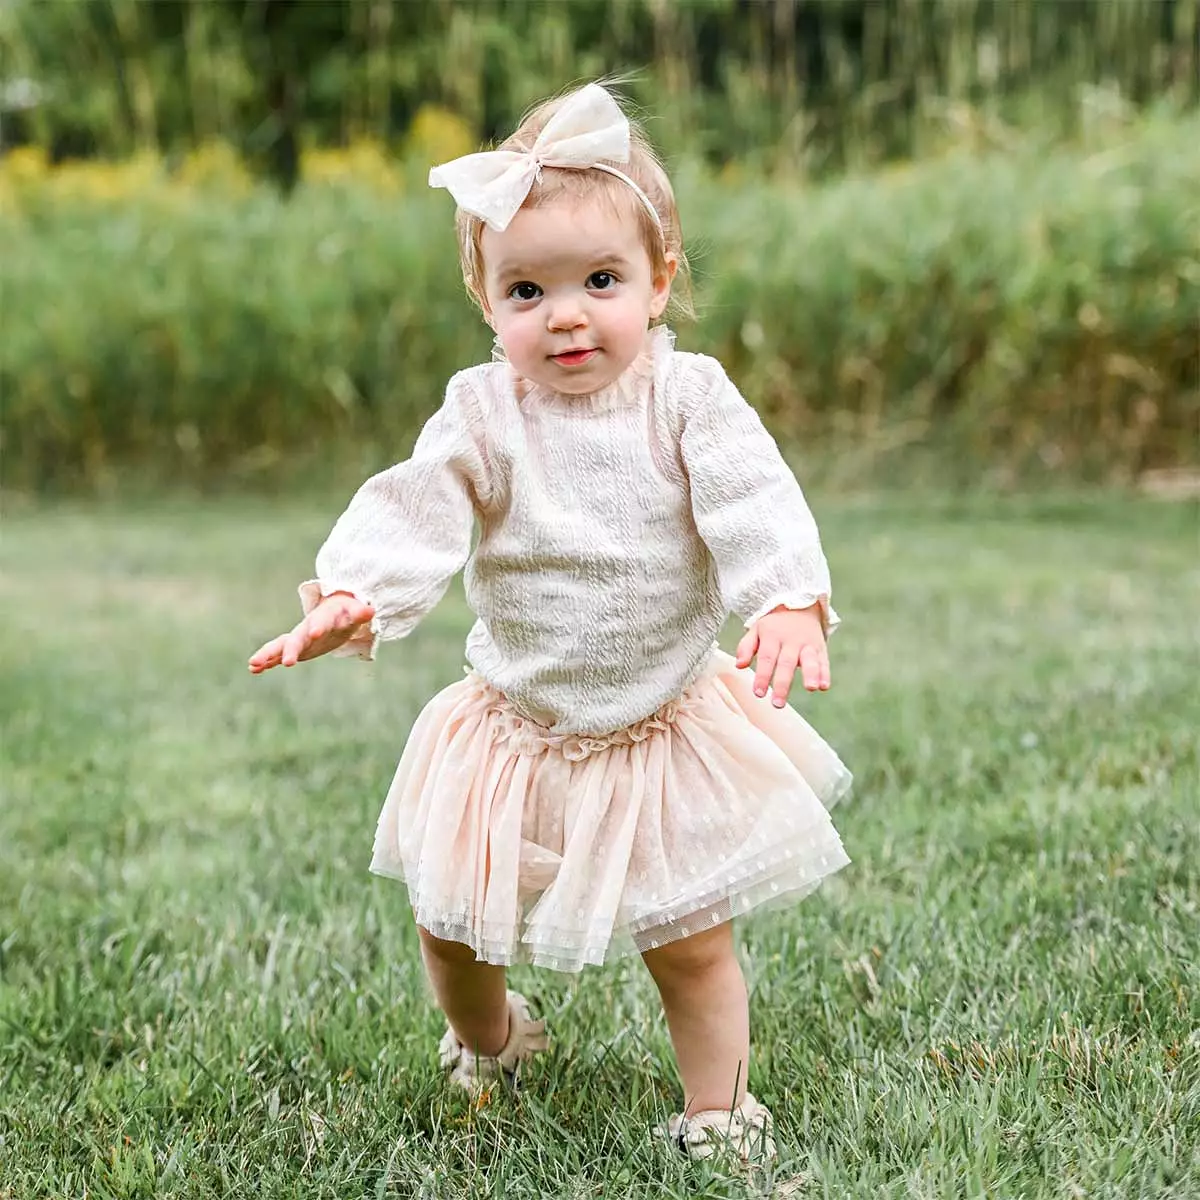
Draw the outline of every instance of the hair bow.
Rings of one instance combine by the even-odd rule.
[[[647,195],[633,179],[603,160],[629,162],[630,132],[628,120],[610,93],[599,84],[589,84],[568,97],[549,120],[528,152],[498,150],[470,154],[430,169],[429,186],[447,188],[461,209],[477,217],[499,233],[505,230],[527,197],[544,166],[580,170],[599,169],[623,181],[633,190],[661,230],[661,218]]]

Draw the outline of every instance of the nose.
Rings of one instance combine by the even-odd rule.
[[[553,298],[547,312],[547,330],[554,332],[574,330],[587,325],[586,314],[579,298],[573,295],[564,295]]]

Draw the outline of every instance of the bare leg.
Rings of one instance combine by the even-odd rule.
[[[505,1047],[509,1032],[509,1017],[506,996],[506,968],[478,961],[469,946],[435,937],[418,925],[424,964],[438,1003],[461,1045],[480,1055],[493,1056]]]
[[[643,958],[659,990],[685,1092],[685,1113],[737,1107],[745,1099],[749,1058],[749,1024],[746,986],[733,946],[732,925],[727,923],[644,953]]]

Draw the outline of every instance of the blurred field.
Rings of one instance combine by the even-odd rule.
[[[0,554],[0,717],[0,1197],[423,1197],[746,1196],[755,1190],[657,1155],[646,1132],[677,1101],[666,1039],[647,978],[636,963],[569,978],[523,970],[516,977],[549,1015],[556,1047],[521,1095],[473,1111],[443,1091],[434,1063],[439,1021],[425,996],[402,890],[365,874],[375,814],[410,721],[431,691],[458,676],[467,613],[451,599],[408,642],[389,646],[376,666],[327,661],[255,681],[244,670],[246,653],[294,617],[293,589],[338,506],[310,501],[9,508]],[[743,923],[757,1057],[750,1083],[779,1116],[783,1178],[809,1175],[808,1196],[1192,1199],[1200,1193],[1200,982],[1195,933],[1200,918],[1196,509],[1122,499],[938,500],[897,496],[832,505],[817,499],[846,626],[834,642],[834,691],[802,705],[857,773],[857,795],[836,814],[855,865],[795,912]]]
[[[1200,118],[1116,124],[1093,142],[1050,150],[1033,138],[1001,152],[964,147],[941,158],[809,189],[728,171],[722,179],[685,162],[675,177],[697,274],[701,321],[679,329],[683,346],[718,354],[780,439],[805,455],[807,469],[851,486],[884,478],[998,485],[1058,479],[1128,481],[1146,470],[1196,464],[1200,393]],[[11,487],[113,491],[139,480],[201,483],[294,481],[339,463],[350,478],[402,456],[455,369],[488,356],[488,333],[461,293],[450,204],[425,186],[429,150],[401,160],[365,144],[348,155],[314,154],[308,182],[287,201],[214,148],[170,168],[154,159],[48,170],[34,152],[19,152],[0,163],[0,290],[7,299],[0,358],[6,484]],[[429,139],[463,148],[461,127],[432,121],[421,128]]]
[[[951,129],[970,127],[989,140],[1029,127],[1070,139],[1110,116],[1160,104],[1194,105],[1200,97],[1199,0],[762,0],[574,0],[562,4],[533,0],[158,0],[148,5],[129,0],[12,0],[0,7],[0,106],[9,108],[0,143],[41,145],[57,155],[118,158],[155,149],[175,155],[211,140],[231,142],[257,168],[286,182],[295,178],[298,152],[370,139],[392,146],[407,134],[413,114],[432,102],[468,124],[473,144],[512,128],[531,102],[584,79],[618,75],[653,116],[654,140],[674,158],[684,153],[770,172],[825,176],[938,153]]]

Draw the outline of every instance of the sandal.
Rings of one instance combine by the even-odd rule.
[[[671,1117],[666,1126],[659,1126],[656,1133],[671,1140],[679,1150],[694,1160],[709,1158],[719,1153],[731,1153],[744,1164],[763,1164],[773,1161],[777,1155],[773,1134],[773,1117],[768,1109],[747,1093],[741,1105],[734,1109],[705,1110],[688,1115],[678,1114]]]
[[[449,1074],[449,1081],[471,1092],[482,1091],[489,1083],[502,1079],[512,1086],[516,1085],[519,1065],[537,1053],[548,1048],[548,1040],[544,1021],[531,1019],[527,1000],[520,994],[508,990],[509,1034],[504,1047],[494,1056],[477,1055],[473,1050],[463,1045],[448,1026],[439,1046],[440,1064]]]

